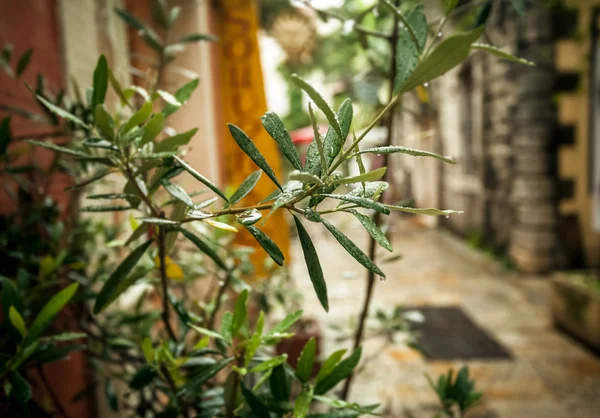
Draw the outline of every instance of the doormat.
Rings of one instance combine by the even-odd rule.
[[[460,307],[454,306],[437,307],[433,306],[425,306],[421,307],[405,308],[405,312],[415,310],[421,312],[424,317],[424,321],[420,323],[412,323],[410,328],[416,332],[418,344],[426,358],[432,360],[445,360],[502,359],[511,359],[511,353],[483,329],[476,325]]]

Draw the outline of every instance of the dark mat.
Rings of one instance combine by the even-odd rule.
[[[454,306],[437,307],[433,306],[405,308],[405,311],[415,310],[422,313],[425,319],[423,323],[412,323],[410,328],[417,332],[417,342],[427,358],[433,360],[444,360],[501,359],[511,359],[511,353],[483,329],[476,325],[460,307]]]

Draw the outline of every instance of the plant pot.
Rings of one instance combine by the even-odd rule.
[[[312,319],[304,319],[300,321],[288,331],[295,333],[294,337],[287,339],[283,339],[276,347],[277,354],[288,354],[288,362],[295,370],[298,359],[305,345],[310,339],[314,337],[316,341],[316,351],[315,360],[312,373],[314,377],[319,370],[321,364],[319,360],[320,358],[322,346],[322,337],[320,329],[316,320]]]
[[[596,350],[600,350],[600,285],[590,285],[581,278],[590,272],[562,272],[554,275],[552,279],[551,310],[554,324],[586,343]]]

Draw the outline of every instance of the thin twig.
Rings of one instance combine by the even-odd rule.
[[[233,276],[231,272],[227,272],[226,278],[224,282],[220,287],[216,298],[214,307],[208,322],[207,327],[209,329],[213,329],[216,318],[222,302],[223,297],[232,280]]]
[[[168,298],[168,278],[166,270],[166,253],[165,242],[166,230],[164,226],[159,226],[158,228],[159,232],[158,237],[159,257],[162,292],[162,319],[166,329],[170,337],[174,342],[178,340],[170,322],[170,310]]]

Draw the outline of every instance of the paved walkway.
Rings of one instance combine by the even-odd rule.
[[[482,404],[469,416],[473,418],[585,418],[600,417],[600,360],[568,337],[554,330],[549,317],[549,286],[545,279],[504,272],[495,262],[470,249],[444,232],[426,229],[406,220],[398,220],[394,223],[393,242],[395,253],[404,255],[402,260],[380,265],[388,277],[387,282],[377,283],[372,309],[392,310],[394,306],[458,305],[476,322],[512,353],[513,359],[506,360],[468,361],[471,372],[477,382],[476,387],[485,393]],[[436,377],[451,367],[460,368],[461,362],[427,361],[417,352],[398,344],[386,348],[356,380],[351,395],[351,400],[362,403],[380,402],[386,407],[385,417],[404,417],[407,410],[415,417],[432,417],[436,399],[424,376],[425,372]],[[328,354],[348,342],[336,342],[334,338],[340,334],[329,326],[348,325],[359,313],[364,291],[364,270],[340,247],[322,226],[306,222],[323,264],[330,296],[330,313],[326,314],[319,305],[305,269],[299,243],[293,243],[293,273],[298,289],[304,294],[306,314],[318,319],[325,334],[324,353]],[[367,247],[367,235],[349,214],[338,218],[336,224],[354,239],[363,249]],[[372,338],[366,342],[363,358],[382,347],[383,338]],[[381,256],[389,254],[382,249]]]

